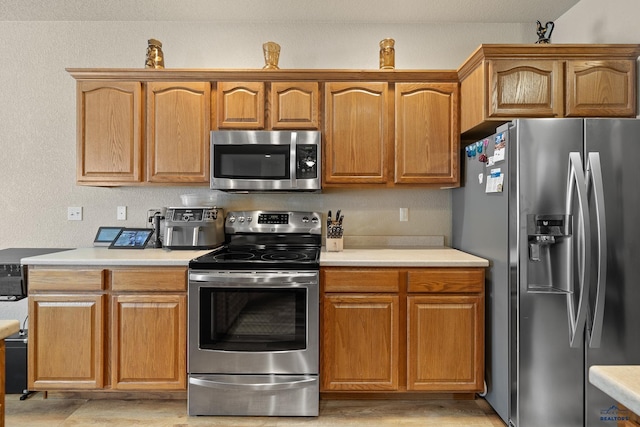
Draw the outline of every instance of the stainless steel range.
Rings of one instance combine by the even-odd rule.
[[[321,242],[321,214],[313,212],[259,211],[228,212],[225,222],[226,243],[224,247],[191,261],[189,265],[189,288],[188,411],[190,415],[312,416],[318,416],[319,393],[319,261]]]

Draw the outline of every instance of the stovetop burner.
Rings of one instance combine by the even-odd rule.
[[[299,268],[310,269],[319,268],[320,247],[296,248],[234,248],[226,246],[218,250],[202,256],[190,261],[189,267],[194,269],[301,269]]]
[[[223,269],[238,270],[244,269],[257,270],[275,269],[282,270],[318,269],[321,244],[321,215],[313,212],[291,212],[241,211],[243,212],[228,212],[225,223],[226,243],[223,247],[190,261],[189,268],[194,269],[223,270]]]

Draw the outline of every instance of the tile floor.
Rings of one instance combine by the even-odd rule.
[[[186,400],[92,400],[49,397],[45,400],[40,392],[23,401],[19,400],[20,395],[6,395],[6,427],[42,427],[97,426],[121,427],[142,426],[173,427],[202,426],[263,427],[291,427],[295,426],[312,427],[354,427],[466,427],[504,427],[504,424],[483,399],[455,401],[450,400],[398,401],[373,400],[369,401],[347,400],[321,400],[319,417],[191,417],[186,414]]]

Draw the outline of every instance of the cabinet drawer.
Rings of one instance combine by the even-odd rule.
[[[399,292],[400,273],[398,270],[376,269],[324,269],[324,292]]]
[[[175,268],[145,268],[117,269],[111,270],[111,289],[114,291],[186,291],[187,287],[187,281],[186,268],[181,267]]]
[[[28,285],[29,291],[46,291],[50,290],[55,291],[99,291],[104,289],[104,269],[28,269]]]
[[[469,293],[478,293],[483,291],[484,287],[484,269],[480,268],[431,268],[427,269],[408,270],[408,292],[412,292]]]

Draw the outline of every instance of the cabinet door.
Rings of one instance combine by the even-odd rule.
[[[395,183],[454,184],[458,182],[458,159],[460,127],[458,118],[459,100],[458,84],[398,83],[396,87],[395,96],[396,119],[395,154]]]
[[[489,60],[488,64],[489,76],[488,117],[563,117],[563,61],[551,60]]]
[[[270,101],[270,123],[272,129],[319,129],[319,90],[317,82],[275,82],[271,84]]]
[[[219,129],[265,129],[265,87],[263,82],[219,82],[217,85],[217,103],[218,121],[217,125]]]
[[[398,390],[399,364],[399,303],[397,295],[379,295],[329,294],[324,297],[324,308],[322,344],[321,387],[323,391],[349,390],[354,391],[383,390],[391,391]]]
[[[130,294],[128,295],[113,295],[112,300],[111,372],[112,389],[125,390],[186,390],[186,294]]]
[[[387,100],[387,83],[378,82],[376,83],[327,83],[325,87],[325,129],[326,147],[323,154],[324,182],[328,184],[342,184],[346,183],[365,184],[385,184],[388,180],[391,161],[393,155],[389,125],[389,110]]]
[[[28,385],[30,390],[91,389],[99,389],[104,387],[105,356],[104,351],[104,296],[95,294],[51,294],[47,295],[31,294],[29,298],[29,312]]]
[[[142,181],[142,88],[140,82],[93,82],[79,81],[77,85],[77,180],[79,184],[116,184],[138,182]]]
[[[483,390],[484,337],[483,320],[483,296],[471,296],[449,295],[445,296],[425,295],[408,296],[408,298],[407,389],[417,391],[470,391],[477,392]]]
[[[210,84],[206,82],[184,83],[172,83],[152,82],[148,84],[147,97],[147,181],[152,182],[175,183],[207,183],[209,178],[210,104]]]
[[[566,116],[632,117],[636,116],[636,93],[635,89],[636,73],[636,60],[597,60],[587,61],[571,60],[566,62],[567,85]]]

